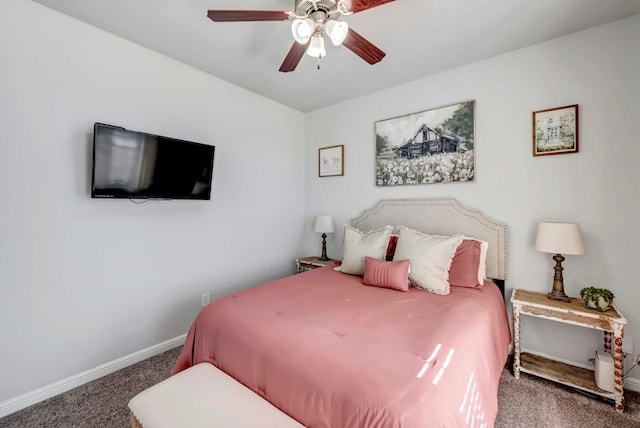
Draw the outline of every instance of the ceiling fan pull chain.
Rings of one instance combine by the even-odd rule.
[[[318,56],[317,66],[317,70],[320,70],[320,62],[321,56]]]

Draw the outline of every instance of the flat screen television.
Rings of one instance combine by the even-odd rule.
[[[215,146],[139,132],[101,123],[95,123],[93,141],[93,161],[91,198],[165,199],[185,199],[210,200],[211,196]]]

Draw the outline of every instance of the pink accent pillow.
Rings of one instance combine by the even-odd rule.
[[[470,287],[478,287],[482,285],[478,283],[478,271],[480,263],[481,243],[475,240],[465,239],[458,247],[451,263],[449,274],[449,282],[451,286]]]
[[[408,291],[409,287],[408,276],[410,263],[409,259],[390,262],[366,256],[365,259],[365,270],[362,283],[366,285],[392,289],[400,291]]]
[[[398,240],[399,235],[392,234],[390,237],[388,245],[386,252],[386,261],[392,261],[394,256]]]

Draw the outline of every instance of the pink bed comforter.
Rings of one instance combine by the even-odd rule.
[[[451,295],[441,296],[414,289],[403,292],[361,285],[361,277],[346,275],[327,267],[288,277],[235,293],[215,301],[203,308],[191,326],[182,352],[174,368],[174,374],[200,362],[209,362],[223,370],[308,427],[466,427],[493,426],[497,410],[497,390],[500,375],[506,361],[511,336],[503,299],[497,287],[488,281],[482,289],[452,287]]]

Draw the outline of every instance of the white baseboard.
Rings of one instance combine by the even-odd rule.
[[[592,364],[590,365],[577,363],[572,361],[560,358],[536,351],[529,350],[524,348],[520,351],[526,352],[548,358],[568,364],[587,369],[594,370],[594,365]],[[630,377],[624,381],[624,388],[631,391],[640,392],[640,378]]]
[[[39,402],[57,395],[127,367],[136,363],[184,344],[186,337],[186,333],[176,337],[101,365],[45,386],[10,399],[0,403],[0,418]]]
[[[627,378],[624,382],[624,388],[631,391],[640,392],[640,378],[630,377],[631,378]]]

